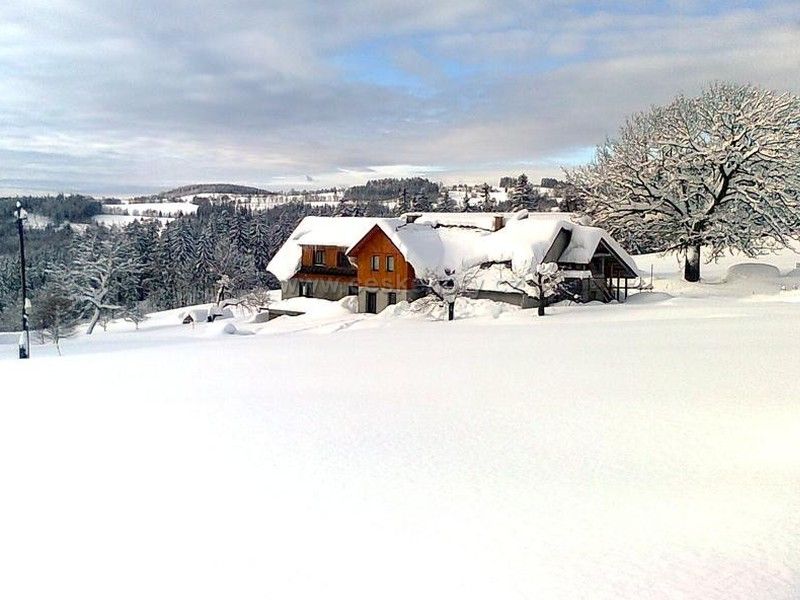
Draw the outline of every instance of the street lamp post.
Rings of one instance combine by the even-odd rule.
[[[19,237],[20,255],[20,268],[22,299],[22,331],[19,342],[19,359],[27,359],[30,355],[30,340],[28,316],[27,309],[29,304],[27,298],[26,273],[26,266],[24,244],[23,222],[27,217],[27,213],[22,207],[21,203],[17,201],[15,215],[16,217]]]

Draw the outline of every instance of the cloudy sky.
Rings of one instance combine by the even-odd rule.
[[[666,101],[679,92],[694,93],[709,79],[748,81],[783,90],[800,91],[800,4],[797,0],[696,2],[691,0],[591,2],[516,0],[123,0],[14,0],[0,4],[0,188],[3,192],[74,191],[97,194],[138,194],[194,182],[234,182],[274,188],[358,183],[370,178],[421,174],[445,182],[494,180],[501,174],[559,175],[561,166],[584,162],[604,136],[612,135],[626,114]]]

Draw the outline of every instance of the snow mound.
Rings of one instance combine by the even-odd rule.
[[[768,281],[780,278],[780,270],[774,265],[763,263],[739,263],[728,268],[725,280],[726,282],[755,281]]]
[[[753,295],[745,300],[749,302],[761,302],[786,303],[795,304],[800,303],[800,289],[781,289],[778,293],[772,294],[767,294]]]
[[[239,329],[233,322],[227,321],[229,322],[209,323],[204,332],[205,336],[212,337],[227,335],[253,335],[254,332],[246,329]]]
[[[457,319],[480,318],[497,319],[506,314],[518,312],[520,308],[512,304],[485,299],[478,300],[466,298],[460,298],[456,300],[455,313]]]
[[[347,296],[338,301],[339,306],[343,309],[349,312],[354,313],[358,312],[358,296]]]
[[[674,297],[670,294],[665,292],[640,292],[629,296],[626,302],[628,304],[648,304],[668,301]]]
[[[399,302],[395,305],[389,306],[379,314],[377,318],[390,319],[447,320],[447,307],[441,302],[431,297],[426,297],[410,303],[406,301]],[[491,320],[500,318],[504,315],[520,311],[519,307],[506,303],[485,299],[457,298],[455,306],[455,319],[487,319]]]
[[[17,345],[19,337],[19,332],[0,332],[0,345],[6,344],[9,345]]]
[[[787,273],[783,278],[785,281],[792,283],[800,283],[800,268],[795,268]]]
[[[317,317],[326,317],[343,316],[357,312],[358,306],[358,301],[356,296],[348,296],[336,301],[327,300],[318,298],[295,297],[273,303],[269,305],[269,310],[280,310],[296,312]]]
[[[376,318],[382,319],[405,318],[411,318],[418,319],[428,317],[438,310],[438,303],[431,302],[424,299],[411,303],[405,301],[401,301],[394,305],[387,306],[384,310],[379,313]]]

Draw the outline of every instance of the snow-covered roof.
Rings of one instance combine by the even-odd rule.
[[[582,264],[589,263],[601,241],[605,242],[633,272],[638,272],[635,262],[604,229],[578,224],[569,213],[522,213],[415,213],[416,218],[412,223],[404,218],[308,217],[304,219],[286,243],[270,262],[268,269],[280,279],[288,279],[299,270],[302,252],[300,245],[334,245],[347,248],[348,253],[373,227],[378,226],[400,251],[420,277],[429,272],[440,272],[444,269],[459,271],[486,263],[511,263],[511,268],[525,270],[542,262],[562,229],[571,232],[570,242],[556,261]],[[504,217],[504,226],[494,232],[494,223],[497,216]]]
[[[577,224],[570,213],[522,213],[425,213],[410,224],[396,219],[379,219],[377,224],[397,247],[419,275],[444,269],[461,270],[485,263],[510,262],[513,269],[524,269],[543,262],[561,230],[571,232],[570,240],[564,251],[556,258],[560,262],[588,264],[594,255],[600,242],[604,241],[633,272],[638,272],[635,262],[604,229]],[[505,225],[497,231],[491,230],[495,216],[504,216]]]
[[[302,257],[302,245],[336,246],[345,248],[349,248],[356,244],[380,219],[363,217],[323,217],[309,216],[304,218],[268,264],[267,270],[271,272],[280,280],[286,280],[292,277],[299,269]]]
[[[406,218],[410,215],[416,216],[415,223],[437,226],[474,227],[489,230],[493,229],[496,217],[503,217],[506,221],[519,218],[528,214],[521,212],[500,212],[488,213],[478,212],[472,213],[458,212],[446,213],[424,212],[422,213],[409,213],[400,218]]]

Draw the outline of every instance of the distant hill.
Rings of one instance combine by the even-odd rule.
[[[412,198],[417,195],[422,195],[434,198],[438,196],[440,188],[438,184],[420,176],[412,178],[387,178],[376,180],[369,180],[366,184],[349,187],[345,193],[345,199],[355,201],[394,201],[402,194],[402,190],[406,191],[408,198]]]
[[[215,183],[211,184],[195,184],[183,186],[170,190],[149,196],[135,198],[133,201],[169,200],[189,196],[204,194],[226,194],[246,196],[261,196],[274,195],[277,193],[254,187],[231,184]]]

